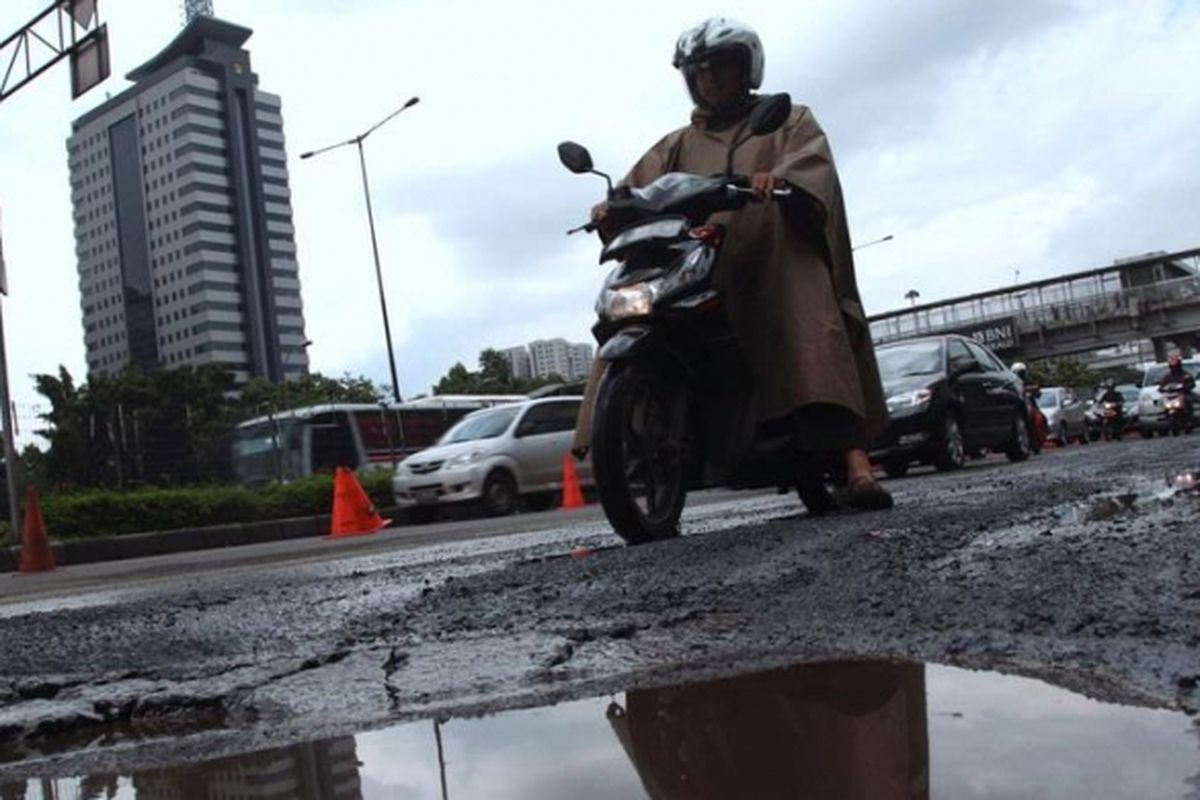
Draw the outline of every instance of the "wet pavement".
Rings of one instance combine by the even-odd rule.
[[[1070,447],[1016,466],[995,459],[952,475],[918,475],[890,483],[899,503],[892,512],[809,519],[789,497],[757,496],[690,509],[682,539],[639,548],[623,548],[599,522],[584,521],[528,534],[291,564],[205,573],[75,594],[64,604],[46,596],[0,604],[0,782],[47,776],[130,775],[306,742],[357,738],[360,759],[376,736],[433,739],[432,719],[441,718],[449,781],[460,780],[460,796],[482,796],[466,787],[490,785],[483,764],[507,762],[480,743],[469,753],[460,748],[492,729],[499,749],[527,735],[504,723],[562,714],[598,719],[613,766],[593,770],[597,787],[643,785],[646,771],[621,749],[612,722],[603,718],[611,694],[631,700],[678,686],[813,662],[884,659],[985,669],[1042,680],[1093,701],[1011,677],[971,682],[977,676],[937,665],[925,669],[927,744],[934,797],[1187,797],[1199,769],[1194,728],[1185,713],[1200,707],[1200,562],[1200,494],[1179,477],[1198,466],[1200,438]],[[542,794],[518,782],[508,796],[639,796],[622,791],[571,792],[574,769],[559,769],[558,741],[602,736],[580,730],[528,745]],[[413,794],[367,794],[370,781],[387,785],[396,763],[362,769],[364,796],[428,796],[427,768],[414,756]],[[1130,794],[1042,792],[1060,763],[1077,786],[1128,786]],[[823,718],[803,739],[827,739],[841,722]],[[745,701],[780,692],[768,687],[738,696]],[[1136,733],[1160,724],[1175,734]],[[557,703],[556,711],[515,712]]]
[[[1092,800],[1096,798],[1187,798],[1200,791],[1200,726],[1182,713],[1105,704],[1032,680],[946,667],[889,662],[850,661],[800,665],[714,681],[646,689],[479,718],[428,721],[233,756],[123,774],[95,774],[52,781],[53,797],[167,797],[308,797],[338,800],[481,798],[536,800],[556,798],[804,798],[836,800],[1043,798],[1047,800]],[[42,782],[14,782],[0,786],[4,798],[44,798]]]

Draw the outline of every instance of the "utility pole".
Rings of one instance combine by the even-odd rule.
[[[12,405],[9,387],[7,359],[3,318],[3,303],[8,293],[2,243],[0,237],[0,402],[3,406],[0,422],[3,426],[3,450],[11,532],[13,539],[19,542],[21,537],[19,506],[18,502],[19,494],[17,483],[18,474],[14,435]]]
[[[99,22],[99,0],[55,0],[45,10],[15,33],[0,41],[0,66],[7,64],[7,68],[0,76],[0,103],[63,59],[70,60],[72,100],[105,80],[110,72],[107,26]],[[13,418],[2,311],[3,301],[9,295],[1,247],[0,249],[0,401],[3,405],[0,421],[3,425],[3,451],[5,456],[12,535],[19,542],[21,537],[18,499],[16,451],[13,433]]]

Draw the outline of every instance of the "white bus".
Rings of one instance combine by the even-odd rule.
[[[292,409],[255,418],[239,424],[235,430],[233,449],[233,468],[238,484],[253,487],[276,481],[284,482],[345,466],[355,469],[374,467],[390,469],[409,455],[431,445],[462,416],[478,409],[528,399],[523,395],[437,395],[398,404],[328,404]]]

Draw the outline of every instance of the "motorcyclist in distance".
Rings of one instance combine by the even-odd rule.
[[[1194,393],[1196,385],[1194,377],[1183,367],[1182,358],[1178,353],[1168,359],[1168,369],[1158,384],[1159,391],[1164,394],[1178,385],[1184,399],[1185,407],[1185,414],[1184,419],[1192,419],[1194,415]]]
[[[1195,380],[1191,374],[1183,368],[1181,356],[1177,354],[1170,357],[1168,361],[1168,370],[1161,379],[1158,387],[1161,392],[1171,384],[1176,383],[1182,384],[1184,393],[1190,397],[1195,388]]]

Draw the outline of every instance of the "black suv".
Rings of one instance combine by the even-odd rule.
[[[986,448],[1004,452],[1012,462],[1025,460],[1030,454],[1028,411],[1021,380],[985,347],[967,336],[945,335],[894,342],[875,348],[889,414],[889,423],[871,446],[871,459],[882,465],[888,477],[903,477],[912,462],[935,465],[940,471],[960,468],[968,455],[978,455]]]

